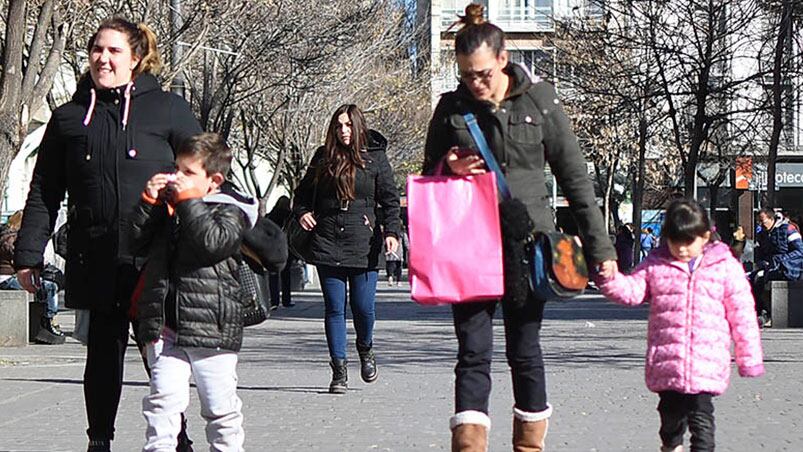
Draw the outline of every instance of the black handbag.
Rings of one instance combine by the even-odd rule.
[[[284,229],[288,242],[288,251],[298,258],[306,262],[310,261],[312,258],[312,252],[311,248],[312,242],[312,231],[308,231],[304,229],[296,218],[291,215],[286,224]]]
[[[283,228],[288,240],[288,251],[299,259],[305,262],[310,262],[312,259],[312,244],[313,232],[307,230],[302,227],[298,219],[295,215],[291,214]],[[315,183],[312,200],[312,208],[315,208],[317,193],[317,183]]]
[[[240,284],[242,300],[244,305],[243,314],[243,325],[247,327],[259,324],[266,320],[270,316],[269,301],[269,290],[264,271],[259,264],[255,263],[247,256],[247,252],[243,252],[238,267],[238,279]]]

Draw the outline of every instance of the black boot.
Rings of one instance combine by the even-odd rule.
[[[358,350],[361,363],[361,378],[366,383],[374,383],[378,377],[378,371],[374,353],[371,347],[363,350]]]
[[[330,363],[333,374],[329,389],[329,392],[335,394],[342,394],[346,393],[348,388],[347,385],[347,361],[344,359],[333,359]]]
[[[111,452],[111,440],[90,440],[88,445],[87,452]]]
[[[187,421],[185,416],[182,412],[181,419],[181,430],[177,438],[178,442],[176,450],[178,452],[194,452],[193,448],[191,447],[193,443],[189,438],[187,434]]]
[[[53,318],[41,317],[40,324],[41,328],[34,339],[35,342],[39,343],[56,345],[65,343],[65,336],[61,331],[58,325],[54,323]]]

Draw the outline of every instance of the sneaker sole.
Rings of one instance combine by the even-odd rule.
[[[57,336],[50,333],[45,330],[41,330],[34,339],[34,342],[51,345],[59,345],[65,342],[65,336]]]
[[[361,378],[363,382],[370,384],[376,382],[376,381],[378,378],[378,371],[376,371],[372,378],[368,379],[361,375]]]
[[[329,393],[334,394],[343,394],[347,393],[347,387],[345,386],[330,386],[329,389]]]

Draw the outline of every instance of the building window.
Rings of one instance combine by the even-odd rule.
[[[548,30],[554,28],[553,19],[553,0],[500,0],[498,21],[510,24],[534,24],[538,30]]]
[[[525,66],[533,74],[545,79],[554,81],[555,75],[555,68],[554,49],[548,48],[540,49],[521,49],[509,51],[510,60],[515,63],[519,63]]]

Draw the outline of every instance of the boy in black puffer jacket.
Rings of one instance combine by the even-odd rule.
[[[148,182],[133,217],[133,241],[136,252],[148,255],[142,290],[138,303],[139,339],[147,343],[147,359],[152,372],[149,395],[143,399],[143,413],[148,425],[144,450],[175,450],[182,416],[189,403],[189,377],[193,375],[197,385],[203,416],[207,421],[207,437],[213,450],[242,451],[244,438],[241,402],[236,393],[236,365],[243,334],[243,301],[237,276],[240,248],[244,234],[252,228],[257,218],[257,202],[235,191],[224,181],[231,162],[231,151],[217,134],[204,133],[188,139],[180,148],[176,157],[177,174],[156,174]]]

